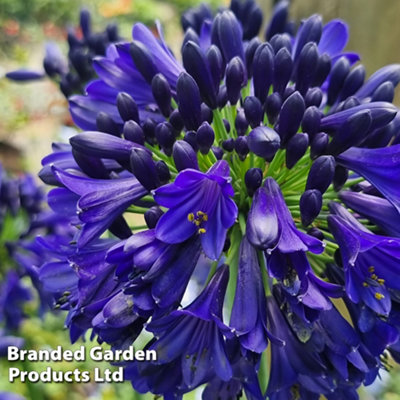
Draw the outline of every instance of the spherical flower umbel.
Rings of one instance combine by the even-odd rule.
[[[73,241],[59,249],[59,262],[53,266],[66,280],[53,280],[50,265],[42,267],[42,282],[55,293],[68,292],[62,303],[69,311],[67,322],[74,341],[91,328],[99,340],[119,349],[134,343],[144,330],[154,336],[145,347],[159,351],[157,362],[126,363],[126,375],[136,390],[176,399],[205,383],[203,399],[235,398],[244,392],[249,399],[317,399],[322,394],[328,399],[356,398],[359,386],[371,384],[388,361],[381,355],[387,350],[398,360],[400,326],[398,322],[400,264],[399,229],[394,221],[400,221],[400,155],[398,110],[391,102],[394,87],[400,82],[400,65],[385,66],[365,81],[365,72],[356,53],[344,51],[348,38],[348,26],[338,19],[325,24],[317,14],[303,21],[295,34],[288,20],[288,1],[278,2],[262,40],[257,36],[260,25],[260,9],[252,0],[235,2],[214,14],[205,6],[188,11],[181,19],[185,31],[181,63],[166,44],[159,23],[157,35],[140,23],[133,25],[133,42],[110,44],[104,56],[92,60],[99,78],[87,84],[85,95],[70,96],[70,110],[75,123],[84,130],[43,160],[42,180],[54,186],[48,197],[52,210],[68,215],[76,231]],[[352,321],[346,320],[333,298],[342,298]],[[271,346],[271,366],[261,355]]]

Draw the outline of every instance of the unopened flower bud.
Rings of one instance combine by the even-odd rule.
[[[329,136],[327,133],[323,132],[318,132],[320,133],[315,134],[313,138],[312,139],[310,149],[310,155],[311,159],[315,159],[326,152],[328,144],[329,144]]]
[[[262,170],[259,168],[251,168],[245,172],[245,182],[247,190],[249,196],[253,196],[254,192],[260,187],[262,183],[263,175]]]
[[[155,164],[152,158],[151,153],[140,148],[132,148],[130,156],[130,162],[133,173],[138,180],[146,189],[150,191],[158,186],[160,182],[159,181],[156,169]]]
[[[251,131],[248,137],[248,144],[250,151],[259,156],[267,160],[267,161],[271,161],[280,146],[280,138],[277,132],[274,130],[265,126],[261,126],[256,128]]]
[[[246,74],[245,67],[241,58],[239,57],[233,57],[229,62],[226,69],[226,84],[228,99],[231,104],[232,105],[236,104],[240,98],[241,90],[246,82]]]
[[[132,120],[138,122],[140,122],[139,118],[139,114],[137,105],[133,98],[127,93],[123,92],[120,92],[117,97],[117,105],[118,111],[121,117],[125,121]]]
[[[308,135],[305,133],[297,133],[290,139],[287,145],[286,150],[286,165],[289,170],[302,158],[306,151],[308,147],[309,141]]]
[[[189,168],[198,169],[198,163],[196,153],[193,149],[191,145],[185,141],[179,140],[174,143],[173,148],[173,153],[172,153],[175,165],[178,171],[180,171]]]
[[[214,141],[215,136],[213,128],[212,128],[208,122],[203,122],[201,126],[199,127],[197,131],[196,138],[197,144],[202,154],[207,154],[209,151]]]
[[[163,212],[158,206],[154,206],[144,213],[144,217],[146,224],[149,229],[154,229],[156,226],[158,221],[163,214]]]
[[[315,189],[307,190],[301,195],[299,206],[300,207],[301,219],[303,225],[307,226],[313,222],[318,215],[321,210],[322,206],[322,195],[320,191]]]
[[[332,182],[334,174],[335,168],[335,160],[333,156],[328,155],[324,155],[317,158],[313,163],[310,169],[307,180],[306,186],[306,190],[312,189],[316,189],[323,193],[324,193]]]
[[[253,96],[248,96],[245,100],[243,106],[244,112],[247,120],[252,128],[259,126],[262,120],[263,116],[263,109],[262,105],[260,101],[257,97]]]
[[[166,78],[161,74],[156,74],[152,79],[151,83],[152,91],[153,96],[162,114],[166,117],[170,116],[171,110],[171,89],[169,84]]]
[[[128,121],[126,121],[123,128],[123,134],[125,139],[139,144],[144,145],[145,139],[145,138],[143,130],[140,125],[136,122],[132,120]]]

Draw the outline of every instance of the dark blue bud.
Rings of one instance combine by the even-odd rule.
[[[322,206],[322,195],[320,191],[315,189],[307,190],[301,196],[299,205],[300,207],[301,219],[303,226],[307,226],[311,224],[318,215],[321,210]]]
[[[173,149],[173,153],[172,153],[175,165],[178,171],[180,171],[189,168],[198,170],[198,163],[196,153],[193,149],[191,145],[185,141],[179,140],[174,143]]]
[[[197,131],[196,138],[197,144],[202,154],[207,154],[209,151],[211,147],[214,142],[215,136],[213,128],[212,128],[208,122],[203,122]]]
[[[130,121],[125,122],[123,129],[123,134],[125,139],[138,144],[144,145],[145,139],[144,133],[143,130],[139,124],[135,121],[130,120]]]
[[[19,81],[24,82],[22,81],[38,80],[42,79],[45,76],[43,72],[39,72],[32,70],[24,69],[20,69],[18,70],[17,70],[6,73],[6,78],[15,81]]]
[[[303,116],[301,124],[303,132],[305,132],[309,134],[310,138],[311,138],[320,130],[321,118],[321,111],[315,106],[311,106],[306,109]]]
[[[248,141],[248,137],[246,136],[239,136],[235,141],[235,150],[238,155],[239,155],[239,159],[243,162],[249,152]]]
[[[96,124],[97,130],[101,132],[108,133],[115,136],[119,136],[119,128],[117,124],[114,121],[108,114],[102,111],[101,111],[97,114],[96,119]]]
[[[222,142],[222,148],[226,151],[230,152],[234,150],[235,144],[235,140],[232,138],[230,138]]]
[[[202,103],[201,106],[201,120],[204,121],[209,122],[207,123],[211,124],[213,120],[213,111],[204,103]]]
[[[214,110],[217,106],[217,92],[215,87],[213,78],[209,69],[206,58],[201,48],[195,43],[191,41],[187,42],[182,51],[182,57],[184,66],[186,70],[195,80],[199,88],[203,101]]]
[[[225,129],[227,133],[230,133],[231,128],[230,124],[228,120],[224,118],[223,121]]]
[[[86,9],[81,9],[80,14],[80,25],[83,36],[86,38],[91,34],[91,16],[90,12]]]
[[[239,109],[236,116],[235,121],[235,126],[238,136],[241,136],[246,134],[247,130],[249,125],[247,120],[243,109]]]
[[[308,90],[306,95],[304,99],[305,101],[306,107],[314,106],[319,107],[321,104],[323,96],[323,94],[320,88],[314,87],[316,88],[311,88]]]
[[[144,44],[138,41],[134,40],[130,45],[129,51],[132,59],[137,69],[141,74],[146,81],[150,84],[153,78],[159,71],[155,64],[151,54]]]
[[[372,122],[371,112],[368,110],[362,110],[350,116],[342,126],[335,132],[327,150],[330,154],[337,155],[351,147],[360,144],[365,138],[369,132]]]
[[[81,79],[86,80],[90,78],[93,73],[91,65],[91,60],[89,57],[89,55],[82,50],[78,49],[74,49],[69,55],[70,60],[77,73]],[[55,66],[51,63],[51,59],[45,58],[44,62],[44,66],[46,73],[51,71],[51,70]]]
[[[342,110],[346,110],[357,106],[361,104],[360,100],[356,97],[355,96],[351,96],[344,101],[342,106]],[[336,112],[340,110],[338,109],[337,109]]]
[[[223,149],[217,146],[212,146],[211,149],[217,160],[221,160],[223,157],[223,153],[224,155]]]
[[[228,99],[231,105],[235,105],[240,98],[241,92],[242,87],[244,87],[247,79],[246,74],[245,67],[241,58],[237,57],[233,57],[229,62],[226,69],[226,82],[225,80],[227,91]]]
[[[183,50],[186,44],[190,41],[191,41],[197,44],[198,45],[200,45],[200,42],[199,37],[195,30],[193,28],[189,27],[185,32],[184,37],[182,43],[182,50]]]
[[[245,176],[245,183],[249,196],[253,196],[255,191],[260,187],[262,183],[263,175],[262,170],[259,168],[251,168],[246,171]]]
[[[201,122],[201,103],[200,92],[198,87],[194,79],[190,75],[183,71],[179,76],[177,83],[177,92],[178,108],[187,129],[192,130],[196,130],[199,126]]]
[[[147,151],[140,148],[132,148],[130,156],[130,163],[132,171],[138,181],[149,191],[156,188],[160,184],[154,161],[153,161],[151,153]]]
[[[245,52],[245,60],[248,77],[249,79],[252,77],[253,73],[253,63],[254,55],[261,42],[257,37],[255,37],[248,43]]]
[[[300,54],[304,46],[309,42],[314,42],[318,44],[321,37],[322,31],[322,16],[314,14],[306,20],[303,23],[300,27],[296,39],[296,46],[294,50],[294,59],[296,60]]]
[[[197,135],[195,131],[187,131],[185,134],[184,138],[183,140],[191,145],[193,149],[197,152],[198,150],[198,148],[196,136]]]
[[[237,18],[241,21],[243,28],[243,40],[248,41],[257,36],[261,27],[263,19],[263,14],[261,8],[257,5],[255,1],[250,0],[243,3],[241,13],[241,17]]]
[[[149,229],[154,229],[156,226],[158,221],[163,214],[163,211],[157,206],[153,206],[148,210],[144,213],[144,217],[146,224]]]
[[[213,80],[213,86],[218,94],[218,91],[220,84],[225,72],[225,66],[223,58],[221,53],[218,47],[212,44],[208,49],[206,55],[207,60],[210,73]]]
[[[250,151],[257,155],[267,160],[267,161],[271,161],[275,154],[279,148],[281,143],[280,138],[277,132],[272,129],[265,126],[261,126],[256,128],[251,131],[248,137],[248,144]]]
[[[340,191],[346,182],[348,178],[348,170],[344,167],[340,165],[336,165],[334,175],[333,182],[333,186],[335,191]]]
[[[319,57],[317,67],[315,71],[314,76],[313,86],[321,86],[328,76],[331,70],[331,59],[330,57],[326,52]]]
[[[129,156],[132,148],[138,148],[143,149],[150,153],[150,151],[140,145],[127,140],[104,133],[98,132],[83,132],[70,138],[70,143],[73,148],[78,151],[89,156],[97,157],[98,158],[113,159],[119,161],[125,161],[129,160]]]
[[[284,101],[289,97],[295,92],[295,88],[292,86],[287,86],[285,90],[282,97],[283,101]]]
[[[117,96],[117,105],[118,111],[122,119],[125,121],[133,120],[139,123],[140,122],[138,108],[136,103],[132,97],[128,93],[120,92]]]
[[[316,238],[322,241],[325,239],[325,236],[322,231],[315,227],[312,227],[307,230],[307,234]]]
[[[272,83],[274,74],[274,52],[272,48],[269,43],[262,43],[257,49],[254,55],[253,64],[253,79],[254,93],[256,97],[258,97],[261,102],[264,103],[269,91],[269,89]]]
[[[285,34],[277,34],[273,36],[269,42],[273,49],[276,55],[282,48],[286,48],[286,49],[290,55],[292,51],[292,45],[290,36],[288,34],[284,33]]]
[[[317,45],[313,42],[306,44],[303,48],[300,54],[297,62],[296,77],[296,89],[303,95],[305,95],[308,89],[312,84],[317,66],[319,56],[318,51]]]
[[[378,101],[382,101],[391,103],[393,101],[395,92],[394,91],[394,86],[392,82],[388,81],[383,83],[374,91],[374,92],[371,98],[371,102]]]
[[[343,86],[344,82],[350,71],[350,63],[346,57],[341,57],[333,66],[331,71],[329,84],[328,91],[328,96],[327,101],[328,105],[332,105],[336,100]]]
[[[219,108],[223,108],[227,103],[228,101],[228,97],[227,90],[225,85],[222,85],[220,89],[218,95],[218,100],[217,98]]]
[[[167,183],[170,179],[171,177],[170,172],[168,167],[164,161],[161,160],[156,162],[156,167],[157,175],[159,179],[161,184],[163,184]]]
[[[362,143],[362,147],[376,148],[381,147],[385,147],[392,141],[397,137],[398,129],[399,128],[398,124],[398,120],[396,117],[392,122],[383,127],[373,130]],[[392,144],[398,144],[395,140]]]
[[[107,37],[106,33],[102,32],[98,33],[93,33],[88,37],[87,38],[87,43],[89,48],[94,54],[99,55],[105,55],[106,50],[108,43]]]
[[[152,119],[151,118],[147,118],[142,125],[142,127],[145,137],[145,142],[146,140],[149,144],[154,145],[157,143],[155,135],[155,129],[157,125],[157,123]]]
[[[333,156],[328,155],[324,155],[317,158],[313,163],[310,169],[307,180],[306,186],[306,190],[313,189],[317,189],[323,194],[327,189],[332,182],[334,174],[335,168],[335,160]]]
[[[310,151],[310,155],[311,159],[315,159],[326,152],[329,141],[329,136],[327,133],[323,132],[318,132],[320,133],[315,134],[311,142]]]
[[[271,125],[275,124],[276,121],[280,111],[282,104],[282,99],[279,93],[275,92],[273,93],[267,97],[265,104],[265,112],[268,118],[268,120]]]
[[[265,38],[268,42],[276,33],[284,33],[288,17],[288,11],[290,3],[288,0],[284,0],[276,3],[276,4],[272,12],[272,16],[266,29]]]
[[[67,40],[70,50],[75,48],[83,46],[83,45],[82,41],[77,38],[73,29],[69,28],[67,34]]]
[[[89,156],[73,148],[72,153],[74,159],[83,172],[89,176],[98,179],[108,179],[109,174],[103,163],[101,159],[94,157]]]
[[[180,111],[176,109],[170,114],[169,119],[169,121],[175,129],[175,130],[179,132],[183,129],[184,125],[184,123],[181,114],[178,112]]]
[[[164,75],[160,74],[156,74],[153,78],[151,82],[152,92],[154,98],[162,114],[166,117],[170,116],[172,108],[171,107],[171,98],[172,98],[170,85]]]
[[[264,113],[262,104],[258,98],[254,96],[247,96],[243,104],[243,107],[246,118],[252,128],[259,126],[263,118],[263,113]]]
[[[341,90],[338,99],[340,101],[346,99],[356,93],[357,90],[363,85],[366,73],[364,65],[359,65],[352,69],[345,79]]]
[[[227,63],[233,58],[238,56],[244,61],[244,55],[242,37],[242,29],[240,24],[233,12],[226,10],[221,13],[219,18],[215,18],[212,26],[216,25],[218,39],[219,43],[212,42],[221,48],[223,56]]]
[[[289,140],[286,149],[286,167],[289,169],[293,168],[298,161],[303,157],[308,147],[309,143],[309,138],[307,133],[297,133]]]
[[[296,133],[299,127],[303,117],[305,109],[305,105],[304,100],[300,93],[296,91],[290,96],[286,99],[282,106],[279,117],[279,126],[278,131],[281,138],[282,145],[285,145],[290,138],[292,136]]]
[[[158,142],[160,146],[164,151],[166,150],[167,155],[171,155],[171,152],[167,150],[172,150],[172,147],[175,141],[175,134],[174,129],[170,123],[168,122],[162,122],[157,125],[155,129],[155,135]]]
[[[115,42],[120,41],[118,27],[115,23],[111,23],[106,26],[106,32],[108,40],[112,43]]]
[[[286,48],[282,48],[276,53],[274,60],[274,75],[273,82],[274,90],[278,93],[283,94],[292,74],[293,66],[293,62],[291,56],[289,52]]]

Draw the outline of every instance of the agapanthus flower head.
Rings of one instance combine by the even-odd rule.
[[[54,186],[47,199],[53,211],[69,216],[70,224],[76,228],[72,243],[59,247],[58,262],[41,268],[41,279],[59,298],[59,306],[70,311],[67,323],[74,341],[91,328],[94,336],[116,348],[124,348],[143,336],[153,335],[145,348],[158,350],[159,360],[125,365],[128,377],[137,391],[177,398],[205,383],[204,399],[214,390],[222,398],[231,398],[244,390],[249,398],[264,398],[258,380],[266,383],[265,368],[259,368],[266,348],[271,345],[272,363],[266,395],[272,399],[313,398],[356,398],[359,385],[372,383],[383,363],[378,356],[387,348],[398,352],[397,318],[399,261],[398,246],[398,232],[393,223],[399,212],[398,164],[400,148],[397,143],[398,109],[391,103],[392,89],[400,82],[400,66],[385,67],[367,80],[357,54],[344,51],[348,38],[348,27],[341,19],[324,23],[318,14],[304,20],[295,35],[289,28],[287,0],[277,3],[263,43],[257,36],[260,11],[252,0],[232,2],[230,9],[221,9],[214,15],[206,5],[186,12],[181,20],[186,32],[181,48],[182,63],[171,53],[158,23],[156,34],[139,22],[132,27],[133,42],[111,44],[93,64],[99,78],[87,84],[85,95],[70,97],[70,111],[76,124],[85,131],[70,138],[70,145],[55,145],[52,154],[43,159],[42,180]],[[360,329],[349,324],[330,299],[342,297],[354,321],[370,319],[384,338],[375,346],[363,335],[374,328]],[[379,212],[367,204],[383,204]]]

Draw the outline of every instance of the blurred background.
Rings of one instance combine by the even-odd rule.
[[[0,0],[0,161],[8,170],[16,173],[27,170],[34,174],[39,171],[41,158],[50,152],[50,142],[68,137],[73,126],[68,113],[67,102],[61,94],[57,85],[48,79],[26,84],[19,84],[3,79],[5,72],[22,67],[41,70],[46,41],[55,41],[66,54],[67,28],[77,29],[79,21],[79,11],[83,6],[92,12],[94,30],[101,30],[111,21],[117,22],[120,29],[120,36],[129,40],[132,24],[139,20],[154,27],[154,20],[159,19],[163,23],[167,41],[178,55],[182,33],[179,16],[182,11],[199,3],[199,0],[174,0],[170,1],[140,0]],[[359,52],[368,75],[387,64],[400,62],[400,0],[292,0],[291,18],[298,23],[303,18],[315,13],[323,14],[324,21],[334,18],[342,18],[350,25],[350,40],[346,50]],[[8,364],[0,359],[0,391],[12,391],[22,394],[28,399],[112,399],[116,398],[137,399],[128,383],[113,386],[69,385],[58,384],[12,385],[7,382]],[[22,329],[23,335],[29,339],[28,347],[37,348],[44,345],[69,347],[68,334],[63,329],[63,318],[48,314],[44,321],[34,318],[26,320]],[[382,373],[382,381],[363,391],[362,399],[400,400],[400,373]],[[259,0],[267,20],[273,5],[273,0]],[[213,8],[230,5],[228,0],[209,0]],[[58,365],[62,369],[76,368],[72,364]],[[78,367],[90,369],[94,367],[89,363]]]

